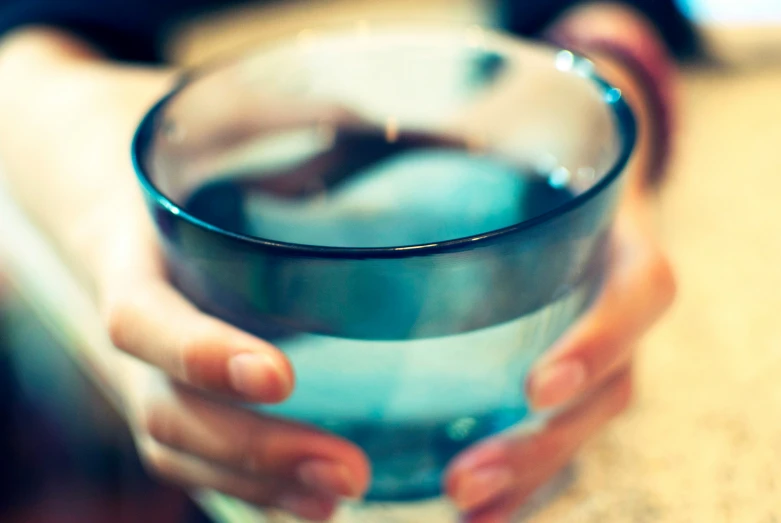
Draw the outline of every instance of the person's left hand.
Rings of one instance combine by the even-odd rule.
[[[614,228],[613,257],[608,279],[600,296],[592,308],[557,344],[533,370],[527,385],[531,403],[538,411],[573,405],[561,415],[550,421],[545,429],[535,434],[502,434],[469,449],[455,459],[446,475],[445,490],[464,515],[464,521],[470,523],[506,523],[530,496],[569,462],[581,445],[615,416],[627,408],[631,396],[633,351],[636,342],[671,304],[675,287],[671,269],[652,235],[650,202],[639,192],[625,197]]]

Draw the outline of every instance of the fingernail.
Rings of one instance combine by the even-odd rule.
[[[297,477],[302,484],[312,489],[329,495],[353,498],[358,497],[361,493],[355,480],[347,467],[341,464],[322,460],[315,460],[306,462],[299,466],[297,472]]]
[[[496,466],[476,470],[470,473],[465,473],[457,485],[455,490],[454,501],[457,507],[464,512],[471,511],[499,498],[509,492],[514,482],[513,474],[507,467]]]
[[[228,368],[230,383],[235,391],[251,398],[266,399],[270,396],[278,398],[281,390],[283,396],[287,395],[290,389],[290,384],[286,378],[286,371],[281,366],[276,359],[271,356],[263,354],[244,353],[232,357],[228,364]]]
[[[582,389],[586,382],[587,375],[585,366],[580,361],[564,361],[544,366],[533,374],[530,381],[530,400],[536,409],[545,409],[561,406],[575,399]]]
[[[283,496],[278,500],[278,506],[283,510],[305,519],[314,520],[323,520],[329,517],[333,511],[335,506],[335,502],[331,500],[327,500],[312,496],[291,493]]]

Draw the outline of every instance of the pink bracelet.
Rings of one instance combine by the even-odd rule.
[[[652,146],[655,153],[652,157],[648,181],[656,185],[663,177],[672,152],[673,134],[675,127],[674,115],[675,101],[675,69],[666,49],[651,27],[639,18],[632,17],[634,27],[623,27],[608,34],[601,34],[589,31],[588,21],[576,16],[571,16],[554,26],[547,34],[547,40],[556,45],[587,56],[590,53],[599,53],[612,57],[622,64],[638,81],[649,107],[650,114],[653,119]]]

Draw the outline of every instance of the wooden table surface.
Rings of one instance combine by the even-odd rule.
[[[527,518],[534,523],[728,523],[781,523],[781,204],[781,68],[758,70],[689,70],[682,77],[680,126],[676,157],[658,207],[661,236],[678,274],[679,296],[671,312],[640,344],[636,399],[632,410],[586,446],[575,463],[573,481],[562,493]],[[9,206],[0,204],[0,256],[15,282],[35,299],[53,326],[78,343],[105,343],[93,311],[71,283],[58,287],[53,278],[42,278],[54,265],[45,266],[43,244],[30,244],[31,229],[22,226]],[[237,33],[234,19],[226,17],[210,28],[201,25],[198,32],[213,42],[230,27],[231,47],[258,33],[254,30]],[[177,51],[185,62],[205,53],[193,34],[184,33]],[[465,20],[477,13],[468,2],[451,2],[450,16]],[[425,522],[450,521],[452,514],[438,508],[425,517]],[[232,523],[245,520],[223,502],[217,502]],[[280,15],[294,21],[293,10]],[[62,308],[62,299],[77,305]],[[424,521],[419,514],[406,521]],[[381,5],[367,0],[363,5]]]

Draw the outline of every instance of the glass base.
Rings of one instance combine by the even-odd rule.
[[[455,523],[459,521],[459,514],[453,505],[447,498],[438,497],[427,500],[411,502],[387,503],[360,502],[344,503],[330,523]],[[549,482],[541,487],[518,512],[511,520],[515,523],[524,522],[553,501],[571,486],[576,476],[574,466],[568,466]],[[268,512],[263,523],[304,523],[304,521],[284,513]]]

